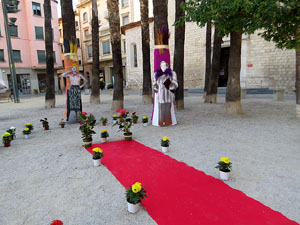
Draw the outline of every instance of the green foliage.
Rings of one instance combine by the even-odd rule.
[[[107,87],[107,89],[113,89],[113,84],[108,84]]]
[[[227,163],[223,162],[224,161],[219,161],[217,166],[215,168],[219,169],[221,171],[226,172],[230,172],[232,167],[232,163],[231,162]]]
[[[175,22],[175,25],[179,25],[185,21],[188,22],[196,22],[198,26],[203,27],[205,26],[207,22],[212,22],[212,24],[218,28],[220,36],[224,36],[229,34],[231,32],[241,32],[250,34],[255,32],[255,30],[259,29],[261,25],[255,16],[255,15],[259,14],[259,4],[264,1],[262,0],[200,0],[188,0],[180,6],[186,11],[186,15],[178,21]]]
[[[132,204],[136,204],[140,202],[142,200],[140,199],[145,199],[146,196],[147,198],[146,191],[143,187],[142,187],[141,191],[140,191],[136,193],[135,194],[132,190],[132,188],[128,188],[126,191],[126,196],[127,202],[131,203]]]
[[[279,1],[275,0],[265,0],[260,6],[260,10],[261,14],[257,15],[261,22],[264,29],[260,35],[269,41],[274,41],[277,47],[281,48],[294,49],[298,49],[300,45],[300,0],[283,0]]]
[[[101,117],[100,120],[102,123],[107,123],[108,119],[104,117]]]
[[[102,91],[105,87],[105,82],[104,81],[100,81],[100,88]]]
[[[95,152],[93,156],[93,160],[101,159],[104,155],[104,154],[99,152]]]
[[[47,118],[43,118],[45,119],[41,119],[40,122],[42,122],[42,126],[45,127],[49,125]]]
[[[169,139],[165,141],[162,139],[161,140],[161,146],[164,147],[169,147],[170,143],[170,140]]]
[[[137,113],[136,112],[132,113],[132,116],[131,117],[133,121],[137,122],[139,117],[135,114]]]
[[[142,123],[148,123],[148,117],[143,117],[142,119]]]
[[[10,133],[12,137],[13,136],[14,138],[15,134],[15,130],[10,128],[10,130],[9,128],[6,132]]]
[[[96,133],[93,130],[94,127],[96,123],[96,120],[93,114],[89,114],[91,115],[89,116],[85,113],[79,113],[78,115],[78,119],[81,123],[81,125],[79,128],[79,129],[81,132],[83,141],[85,142],[89,142],[92,141],[92,135]]]
[[[103,132],[101,132],[101,138],[105,138],[109,137],[109,135],[107,131]]]
[[[36,94],[38,94],[38,89],[33,89],[33,93]]]
[[[11,141],[11,134],[7,132],[6,133],[2,135],[2,143],[4,144]]]
[[[29,129],[30,130],[25,130],[24,128],[23,133],[24,135],[28,135],[31,134],[31,130]]]
[[[132,125],[132,118],[128,117],[128,116],[129,113],[127,111],[124,115],[126,116],[118,117],[117,122],[112,126],[118,125],[119,127],[119,131],[123,131],[125,135],[126,134],[133,134],[130,131],[130,129]]]
[[[65,125],[65,122],[63,118],[62,118],[60,122],[59,123],[60,126]]]
[[[30,131],[33,131],[34,129],[33,125],[27,125],[26,123],[25,127],[29,128]]]

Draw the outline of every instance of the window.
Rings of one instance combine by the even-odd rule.
[[[128,5],[128,0],[122,0],[121,3],[122,7],[126,7],[124,6]]]
[[[46,63],[46,59],[45,50],[37,50],[38,62],[40,64],[45,64]]]
[[[77,48],[80,48],[80,41],[77,37]]]
[[[4,54],[4,50],[2,49],[0,49],[0,62],[4,62],[5,61]]]
[[[84,30],[84,35],[86,40],[89,36],[89,31],[88,30]]]
[[[41,8],[40,3],[32,2],[33,15],[41,16]]]
[[[52,41],[54,41],[54,31],[52,27],[51,29]]]
[[[131,47],[131,66],[134,67],[138,67],[137,60],[137,48],[136,44],[132,44]]]
[[[21,51],[19,50],[13,50],[13,56],[14,62],[22,62],[21,57]]]
[[[86,11],[84,14],[83,12],[83,22],[86,22],[88,20]]]
[[[53,53],[53,63],[56,64],[56,55],[54,50]]]
[[[108,54],[110,54],[110,41],[104,41],[106,42],[102,42],[102,49],[103,55]]]
[[[78,27],[79,23],[78,25],[78,21],[75,21],[75,26]]]
[[[88,46],[87,47],[87,57],[90,58],[92,57],[92,45]]]
[[[38,40],[44,40],[44,38],[43,27],[35,27],[35,32],[37,41]]]
[[[18,27],[15,25],[9,25],[9,32],[10,36],[17,37],[18,37]]]
[[[123,26],[127,25],[129,22],[129,16],[124,16],[122,19],[123,22]]]
[[[126,53],[126,42],[127,41],[123,40],[123,52]]]

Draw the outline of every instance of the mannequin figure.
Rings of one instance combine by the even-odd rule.
[[[74,110],[76,114],[76,118],[77,118],[77,114],[78,112],[82,112],[81,90],[81,89],[87,82],[86,78],[76,71],[78,69],[76,64],[72,64],[72,69],[61,74],[62,77],[65,77],[70,79],[71,86],[67,91],[67,119],[65,120],[69,121],[70,112]],[[80,82],[82,78],[84,82],[80,87]]]
[[[161,61],[160,64],[160,69],[155,72],[155,77],[153,82],[154,96],[154,103],[152,119],[152,125],[157,126],[164,126],[173,125],[177,124],[174,107],[175,99],[175,91],[178,86],[176,73],[170,69],[168,63]]]

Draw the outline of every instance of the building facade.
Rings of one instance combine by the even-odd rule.
[[[274,43],[266,41],[258,35],[259,31],[252,35],[243,35],[242,45],[241,66],[241,88],[258,88],[283,89],[287,92],[293,92],[295,88],[296,58],[296,52],[293,50],[283,50],[276,48]],[[203,88],[205,79],[205,44],[206,28],[200,28],[194,23],[186,23],[185,40],[184,77],[184,88]],[[141,89],[143,76],[142,53],[142,44],[140,23],[135,22],[122,27],[123,33],[126,34],[126,70],[128,85],[128,89]],[[228,65],[230,41],[230,37],[224,37],[222,46],[220,68],[221,66],[219,86],[226,86],[228,77]],[[175,4],[175,0],[169,0],[168,17],[170,33],[170,38],[169,45],[171,57],[171,68],[173,67],[174,43]],[[153,55],[154,49],[153,22],[150,22],[150,29],[151,66],[153,70]],[[149,1],[150,5],[153,2]],[[152,13],[150,10],[150,17]]]
[[[19,8],[21,11],[15,14],[9,14],[9,17],[13,17],[17,18],[16,25],[15,27],[9,26],[10,33],[17,77],[18,87],[20,94],[31,94],[34,88],[41,92],[46,92],[46,63],[44,13],[43,0],[36,0],[32,1],[28,0],[26,1],[20,1]],[[12,89],[12,81],[9,68],[9,60],[7,50],[7,45],[6,41],[2,7],[0,3],[0,76],[5,82],[9,84],[10,89]],[[58,21],[57,6],[58,2],[55,0],[51,0],[52,16],[53,42],[55,77],[56,90],[58,90],[57,74],[56,71],[60,68],[62,68],[61,59],[61,51],[59,42]]]

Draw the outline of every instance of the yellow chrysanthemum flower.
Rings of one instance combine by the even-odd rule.
[[[143,119],[147,119],[147,117],[145,116],[143,116]]]
[[[116,113],[115,115],[114,113],[113,117],[117,117]]]
[[[31,123],[26,123],[26,126],[31,126],[33,124]]]
[[[108,131],[106,130],[102,130],[101,133],[106,133]]]
[[[227,157],[221,157],[221,161],[227,164],[231,163],[230,162],[229,158]]]
[[[132,191],[135,193],[137,193],[141,190],[141,186],[138,184],[136,183],[132,185]]]
[[[93,147],[92,151],[97,152],[103,153],[102,152],[102,149],[98,148],[98,147],[94,148]],[[101,152],[100,151],[101,149]]]
[[[163,141],[167,141],[168,139],[167,135],[166,137],[165,135],[163,138]]]
[[[24,128],[24,131],[29,131],[29,128]]]
[[[7,136],[11,136],[12,135],[8,132],[6,132],[1,136],[3,137]]]
[[[99,152],[98,150],[99,153],[103,153],[103,150],[99,148]]]

